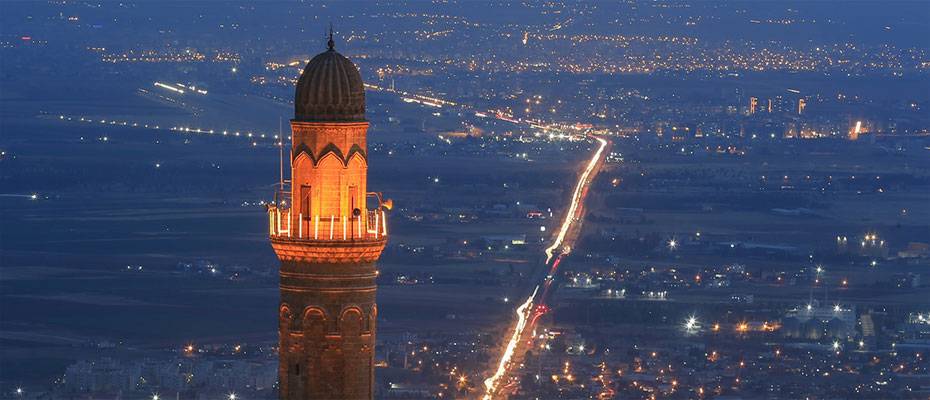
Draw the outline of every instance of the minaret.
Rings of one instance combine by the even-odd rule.
[[[297,84],[291,146],[291,179],[269,208],[269,231],[272,246],[280,260],[279,357],[280,399],[371,399],[373,395],[373,369],[377,308],[375,300],[377,270],[375,264],[386,244],[387,230],[385,212],[391,208],[390,201],[383,202],[380,193],[367,192],[367,154],[364,86],[359,71],[351,61],[335,51],[331,30],[327,51],[314,57],[306,66]]]

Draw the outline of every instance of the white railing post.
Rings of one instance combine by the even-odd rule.
[[[379,236],[379,214],[375,213],[375,238],[377,239]]]
[[[343,228],[342,230],[343,234],[343,240],[346,240],[347,238],[347,216],[345,215],[342,216]]]
[[[276,222],[277,230],[276,235],[280,235],[281,229],[280,213],[280,209],[277,209],[276,207]]]
[[[315,222],[314,223],[314,239],[318,239],[319,218],[319,217],[317,214],[314,218]]]
[[[269,234],[270,236],[274,236],[274,213],[272,213],[269,209],[268,215],[269,221]]]
[[[303,239],[302,238],[303,222],[302,217],[302,213],[299,213],[298,223],[299,225],[299,238]]]
[[[329,239],[332,240],[334,239],[334,215],[331,215],[330,226],[330,235]]]
[[[362,219],[360,214],[357,218],[357,223],[356,238],[361,238],[362,233],[361,226],[361,221]]]
[[[382,228],[382,234],[383,236],[387,236],[387,226],[386,215],[382,209],[381,213],[381,217],[382,223],[381,222]]]

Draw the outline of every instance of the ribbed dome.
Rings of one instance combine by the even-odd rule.
[[[297,83],[295,101],[295,120],[302,121],[365,121],[365,96],[362,78],[356,66],[347,58],[334,50],[332,39],[330,39],[328,50],[313,57],[306,66]]]

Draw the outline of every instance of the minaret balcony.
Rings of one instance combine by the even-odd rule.
[[[363,211],[356,215],[305,216],[289,208],[280,208],[276,205],[270,205],[268,211],[269,235],[274,249],[281,260],[322,263],[373,262],[379,257],[385,246],[388,233],[385,210],[381,209]]]

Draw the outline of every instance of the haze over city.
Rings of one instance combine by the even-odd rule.
[[[500,2],[456,1],[369,2],[81,1],[0,2],[0,399],[911,399],[930,398],[930,5],[921,1],[746,2],[742,1]]]

